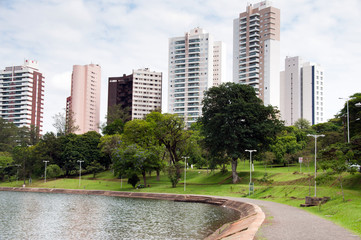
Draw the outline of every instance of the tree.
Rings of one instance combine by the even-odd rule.
[[[21,146],[16,146],[13,150],[12,155],[15,163],[21,165],[21,169],[20,173],[22,176],[24,180],[24,185],[25,183],[28,171],[28,165],[29,151],[27,147]]]
[[[93,178],[95,178],[97,173],[101,172],[105,170],[104,166],[103,166],[99,163],[96,161],[92,161],[86,168],[87,171],[93,174]]]
[[[124,130],[123,139],[127,145],[131,144],[135,144],[141,148],[147,150],[147,157],[146,161],[147,167],[142,173],[144,181],[146,181],[146,177],[145,173],[150,172],[154,170],[157,172],[157,179],[159,179],[160,172],[164,166],[161,156],[164,151],[163,146],[159,145],[159,142],[154,133],[155,131],[155,126],[154,122],[148,121],[141,119],[136,119],[129,121],[125,124]]]
[[[121,147],[122,145],[122,135],[116,134],[112,135],[106,135],[102,137],[101,138],[99,143],[98,146],[103,154],[110,160],[110,162],[114,164],[114,162],[113,155],[117,148]]]
[[[105,135],[111,135],[118,134],[122,134],[124,130],[124,123],[122,119],[117,119],[103,127],[102,132]]]
[[[176,187],[176,185],[181,175],[181,168],[179,163],[184,155],[185,150],[189,139],[191,135],[191,132],[184,129],[185,127],[183,120],[179,118],[176,114],[167,114],[169,113],[162,114],[158,112],[152,112],[146,116],[146,121],[151,123],[153,129],[155,137],[160,145],[164,145],[167,152],[169,156],[169,165],[173,167],[176,171],[168,171],[168,174],[176,174],[173,176],[168,176],[172,179],[176,179],[172,182],[172,187]]]
[[[47,166],[46,170],[47,172],[47,176],[50,178],[55,178],[60,176],[64,174],[62,170],[59,166],[55,164],[50,164],[52,165]]]
[[[115,154],[115,171],[121,176],[125,176],[125,175],[129,177],[135,174],[142,174],[145,187],[146,185],[146,173],[154,168],[154,164],[156,161],[157,156],[153,152],[143,148],[135,144],[126,146],[125,148],[119,148]]]
[[[42,152],[44,160],[45,159],[47,159],[56,164],[60,167],[62,165],[61,156],[63,149],[63,141],[65,138],[64,136],[57,138],[54,133],[50,132],[51,133],[47,132],[49,133],[44,134],[37,145],[38,145]]]
[[[275,141],[270,147],[275,156],[278,163],[283,163],[285,167],[286,164],[285,157],[286,154],[289,155],[293,154],[302,149],[302,144],[298,143],[295,135],[284,132],[283,134],[277,137]]]
[[[271,106],[264,106],[262,102],[256,95],[254,88],[244,85],[233,83],[224,83],[217,87],[213,87],[206,91],[204,96],[202,109],[203,115],[200,119],[203,126],[202,130],[205,137],[205,144],[212,155],[226,155],[231,159],[233,183],[237,183],[239,179],[237,172],[237,159],[241,158],[245,153],[245,149],[256,149],[259,151],[265,149],[278,132],[282,125],[277,116],[278,111]]]
[[[311,128],[311,124],[310,123],[307,119],[301,118],[297,120],[294,124],[294,126],[301,130],[306,130]]]
[[[119,119],[122,120],[123,123],[125,123],[130,120],[131,120],[131,111],[130,107],[127,107],[123,108],[122,104],[118,104],[116,105],[115,105],[108,107],[108,112],[106,118],[107,118],[107,122],[108,124],[114,122],[114,121]]]
[[[4,178],[5,173],[5,169],[13,163],[13,159],[10,153],[6,152],[0,152],[0,180],[3,180]]]
[[[11,149],[17,145],[16,138],[18,129],[14,123],[8,122],[2,118],[0,116],[0,151],[11,151]]]
[[[53,118],[54,122],[53,125],[57,131],[57,135],[60,136],[72,133],[74,133],[79,130],[79,126],[77,125],[76,124],[73,111],[68,111],[67,113],[65,109],[64,108],[64,112],[60,112],[54,115]]]
[[[343,201],[345,201],[344,197],[343,186],[343,180],[342,173],[346,172],[350,172],[353,173],[354,169],[349,167],[349,164],[352,164],[354,160],[353,159],[354,155],[348,143],[337,143],[332,145],[321,151],[320,150],[321,159],[320,164],[322,168],[327,169],[329,168],[333,170],[334,173],[338,174],[338,179],[340,183],[340,186],[342,191]]]
[[[265,152],[264,152],[262,157],[263,157],[264,164],[265,168],[265,172],[268,164],[272,164],[276,158],[275,154],[273,152],[267,151]]]
[[[328,121],[330,122],[320,123],[316,124],[312,126],[312,130],[313,128],[317,133],[334,132],[338,132],[342,131],[342,128],[340,126],[336,125],[334,121]]]
[[[349,107],[349,116],[350,138],[357,135],[361,132],[361,119],[360,121],[361,115],[361,108],[354,105],[360,102],[361,102],[361,93],[356,93],[349,97],[348,105]],[[345,142],[347,142],[347,102],[345,102],[344,108],[340,110],[339,114],[336,115],[336,117],[342,120],[344,128],[344,134]]]
[[[128,179],[128,184],[131,184],[133,187],[134,189],[136,185],[140,180],[138,176],[136,175],[138,174],[132,174]]]
[[[53,126],[56,129],[57,133],[58,136],[65,135],[66,120],[65,113],[61,112],[59,112],[52,117],[54,121]]]

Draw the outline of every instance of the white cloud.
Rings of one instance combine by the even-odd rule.
[[[99,63],[102,68],[102,93],[101,116],[105,116],[107,103],[107,77],[130,74],[133,69],[148,67],[152,70],[163,72],[163,76],[167,81],[168,49],[168,38],[182,35],[194,27],[199,26],[210,32],[216,40],[222,40],[227,44],[228,78],[232,77],[232,59],[233,19],[246,9],[247,0],[228,0],[224,1],[214,0],[185,0],[181,1],[167,0],[106,0],[102,1],[68,0],[0,1],[0,55],[0,68],[22,64],[24,58],[39,60],[41,69],[46,78],[44,120],[44,131],[53,131],[51,116],[65,108],[66,97],[70,95],[70,75],[73,65],[80,64]],[[343,102],[337,97],[345,97],[361,90],[361,83],[358,79],[361,59],[361,30],[358,25],[361,21],[361,1],[351,0],[344,2],[333,0],[291,0],[274,0],[274,4],[281,9],[281,64],[286,56],[300,56],[304,59],[321,64],[325,68],[326,80],[325,105],[327,118],[331,118],[342,106]]]

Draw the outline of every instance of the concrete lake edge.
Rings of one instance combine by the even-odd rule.
[[[174,201],[187,202],[203,203],[216,205],[230,208],[240,212],[240,218],[234,222],[225,224],[205,239],[207,240],[224,239],[226,238],[246,240],[254,239],[255,235],[265,218],[265,215],[261,208],[254,204],[217,197],[195,195],[158,193],[144,193],[124,192],[116,191],[94,190],[61,189],[51,188],[29,188],[7,187],[0,187],[0,191],[34,192],[43,193],[79,194],[86,195],[95,195],[119,197],[134,198],[153,199]]]

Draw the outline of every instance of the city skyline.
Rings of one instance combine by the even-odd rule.
[[[45,86],[44,124],[43,133],[54,130],[52,116],[64,110],[65,100],[70,91],[71,77],[71,67],[75,64],[97,63],[102,66],[101,123],[105,122],[105,116],[107,109],[107,78],[122,72],[128,72],[134,69],[147,68],[164,73],[163,86],[167,87],[168,51],[168,39],[173,36],[179,36],[191,29],[198,26],[205,29],[213,35],[215,39],[225,42],[227,46],[227,80],[232,81],[232,58],[233,20],[247,7],[247,1],[239,1],[233,0],[226,3],[219,1],[196,2],[192,1],[182,1],[177,4],[161,1],[123,1],[110,3],[75,1],[67,2],[54,0],[37,2],[5,1],[0,2],[0,23],[2,24],[0,44],[0,53],[4,56],[0,61],[0,68],[17,64],[25,59],[33,59],[39,61],[39,68],[46,77]],[[361,60],[359,44],[361,36],[361,31],[356,24],[361,21],[360,13],[361,3],[357,1],[348,1],[347,5],[337,1],[310,1],[272,1],[275,7],[279,8],[281,12],[281,53],[280,64],[283,71],[283,62],[286,56],[299,56],[312,62],[316,62],[322,65],[326,72],[325,107],[325,119],[332,118],[345,104],[339,97],[347,97],[361,89],[361,84],[358,78],[358,65]],[[167,94],[167,89],[163,90],[163,99]],[[163,103],[163,110],[167,109],[167,104]],[[250,1],[254,4],[260,1]]]

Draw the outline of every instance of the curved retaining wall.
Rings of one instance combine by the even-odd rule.
[[[206,238],[207,240],[224,239],[237,239],[246,240],[253,239],[257,231],[263,222],[265,218],[263,211],[256,205],[248,203],[226,199],[226,198],[204,196],[192,195],[171,194],[159,193],[146,193],[124,192],[113,191],[93,190],[83,190],[61,189],[33,188],[0,187],[0,191],[9,191],[30,192],[53,193],[72,194],[95,195],[110,196],[119,197],[136,198],[155,199],[175,201],[204,203],[217,205],[227,207],[235,210],[240,213],[240,219],[234,222],[228,223],[224,225]]]

